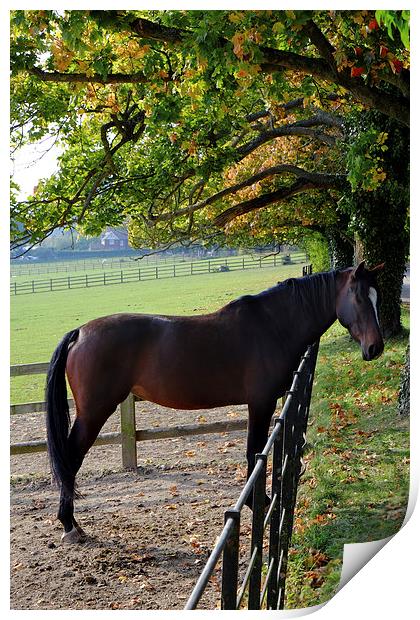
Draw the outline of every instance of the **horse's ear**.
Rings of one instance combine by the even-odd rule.
[[[383,270],[385,266],[385,262],[379,264],[368,271],[372,274],[376,274],[375,275],[379,272]]]
[[[365,261],[363,261],[356,267],[355,267],[352,273],[353,278],[356,279],[362,276],[366,269],[365,268]]]

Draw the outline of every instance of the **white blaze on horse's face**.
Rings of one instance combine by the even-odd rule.
[[[375,288],[371,287],[369,287],[369,291],[368,295],[374,309],[375,315],[378,325],[379,327],[379,321],[377,309],[377,292]]]

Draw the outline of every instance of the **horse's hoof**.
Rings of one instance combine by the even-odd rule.
[[[87,535],[80,525],[76,522],[74,520],[74,526],[77,530],[81,536],[82,537],[85,539],[87,538]]]
[[[77,528],[73,526],[72,530],[69,532],[65,532],[62,534],[61,541],[62,543],[69,544],[83,543],[86,539],[86,535],[80,527]]]

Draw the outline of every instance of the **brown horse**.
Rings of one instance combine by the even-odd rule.
[[[75,478],[85,456],[105,422],[130,392],[145,400],[176,409],[200,409],[247,403],[249,412],[247,445],[248,477],[254,465],[255,454],[263,449],[277,400],[291,384],[292,374],[307,346],[317,340],[338,318],[361,347],[364,360],[372,360],[381,354],[384,346],[378,321],[376,275],[383,265],[369,271],[362,262],[358,267],[322,273],[297,279],[289,279],[259,294],[241,297],[213,313],[200,316],[170,316],[135,314],[116,314],[93,320],[65,335],[52,356],[46,386],[48,447],[53,474],[60,485],[60,503],[58,516],[64,527],[63,542],[80,542],[85,535],[74,518]],[[67,398],[65,373],[68,379],[76,405],[76,417],[71,430]]]

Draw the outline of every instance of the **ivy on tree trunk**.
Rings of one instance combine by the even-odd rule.
[[[380,294],[380,320],[384,336],[388,338],[399,333],[401,329],[401,318],[400,297],[409,249],[408,211],[409,207],[409,131],[377,112],[364,113],[359,119],[353,119],[360,134],[373,126],[386,134],[386,149],[382,152],[381,163],[386,179],[373,191],[358,189],[347,193],[345,204],[351,216],[353,230],[362,247],[363,257],[370,267],[385,262],[385,268],[378,278]]]
[[[398,398],[398,413],[403,416],[410,414],[410,355],[409,344],[406,353],[406,359],[404,368],[401,375],[401,379],[400,390]]]

